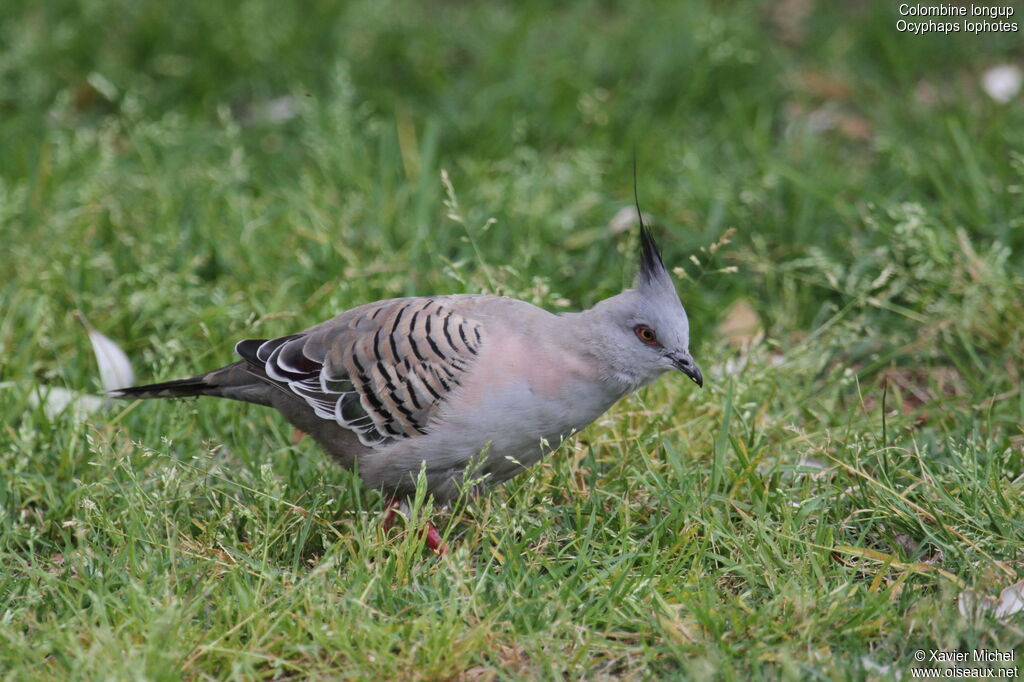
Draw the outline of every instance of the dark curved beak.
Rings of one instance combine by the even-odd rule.
[[[680,353],[672,356],[673,365],[680,371],[690,378],[699,387],[703,387],[703,379],[702,374],[690,355]]]

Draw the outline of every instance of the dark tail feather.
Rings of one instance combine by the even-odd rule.
[[[272,405],[272,392],[284,390],[269,383],[261,371],[243,360],[208,373],[178,380],[147,385],[122,388],[108,393],[109,397],[125,399],[174,398],[197,396],[213,396],[264,405]]]
[[[156,398],[175,398],[216,394],[216,389],[204,380],[206,375],[201,375],[193,377],[160,383],[122,388],[108,392],[109,397],[127,399]]]

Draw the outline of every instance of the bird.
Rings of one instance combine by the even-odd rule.
[[[386,299],[354,307],[302,331],[277,338],[240,340],[234,347],[240,361],[184,379],[118,389],[109,393],[114,398],[133,399],[215,396],[275,408],[293,427],[307,434],[344,467],[357,470],[364,484],[386,495],[385,530],[395,522],[395,511],[406,508],[421,475],[435,504],[444,506],[464,494],[476,495],[523,472],[567,438],[595,421],[618,401],[670,371],[679,371],[701,388],[704,379],[691,353],[688,317],[655,240],[641,218],[637,253],[638,267],[632,286],[581,311],[556,314],[519,299],[485,294],[456,294]],[[447,549],[434,525],[428,521],[423,534],[425,545],[440,555]]]

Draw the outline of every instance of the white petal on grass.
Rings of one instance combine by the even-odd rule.
[[[113,401],[103,397],[91,394],[73,391],[67,388],[43,385],[37,385],[26,391],[28,395],[28,405],[32,408],[42,407],[44,412],[49,419],[55,419],[66,413],[70,413],[76,421],[83,421],[91,415],[110,406]],[[20,385],[15,382],[0,382],[0,390],[7,389],[13,389]]]
[[[101,382],[105,390],[110,391],[132,385],[134,381],[134,374],[130,361],[122,349],[113,341],[96,330],[88,321],[81,312],[76,311],[76,315],[87,331],[99,366]]]
[[[43,385],[36,385],[26,392],[21,384],[12,381],[0,382],[0,390],[15,389],[28,393],[28,405],[33,408],[42,406],[45,414],[52,419],[59,416],[68,410],[72,410],[76,419],[81,420],[90,415],[109,405],[112,401],[99,396],[72,391],[66,388]]]
[[[877,663],[867,656],[863,656],[861,659],[862,667],[867,672],[882,675],[889,674],[892,666],[890,665],[882,665]]]
[[[982,75],[982,86],[985,92],[994,100],[1001,103],[1006,103],[1013,99],[1021,89],[1024,78],[1020,68],[1011,64],[1000,64],[989,69]]]
[[[29,394],[29,404],[33,407],[42,406],[45,413],[51,420],[69,411],[76,420],[80,421],[109,405],[111,401],[99,396],[77,392],[61,387],[39,386]]]
[[[990,611],[993,607],[994,600],[987,595],[981,595],[971,589],[965,589],[959,596],[957,602],[959,613],[965,617],[970,617]]]
[[[1003,589],[998,598],[987,595],[979,594],[973,590],[969,589],[963,591],[958,598],[958,608],[961,615],[970,616],[991,613],[997,618],[1006,619],[1024,610],[1024,581],[1020,581]]]
[[[1024,581],[1020,581],[1002,590],[998,603],[995,608],[995,615],[999,618],[1008,618],[1016,614],[1024,609]]]

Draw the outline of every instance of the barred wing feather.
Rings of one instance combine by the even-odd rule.
[[[354,309],[303,333],[269,340],[245,340],[236,345],[237,353],[264,372],[269,379],[303,399],[318,417],[334,421],[357,434],[364,446],[375,447],[427,433],[439,406],[460,383],[474,363],[484,339],[482,324],[458,313],[442,299],[408,298],[388,300]]]

